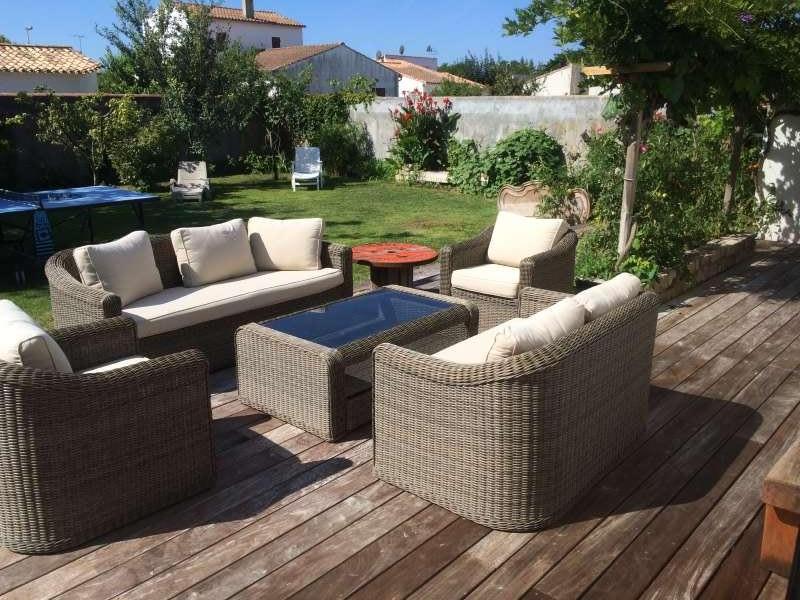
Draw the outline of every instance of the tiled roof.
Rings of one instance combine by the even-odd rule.
[[[483,85],[465,78],[448,73],[434,70],[404,60],[396,59],[383,59],[380,63],[404,76],[421,81],[428,84],[439,84],[446,79],[454,82],[472,85],[479,87],[484,87]]]
[[[61,46],[26,45],[18,44],[0,44],[0,72],[56,73],[85,74],[94,72],[100,69],[100,64],[70,47]]]
[[[295,27],[304,27],[306,26],[292,19],[274,11],[256,10],[252,19],[245,17],[241,8],[237,8],[222,6],[216,6],[212,5],[210,9],[212,17],[216,19],[260,23],[267,23]],[[201,6],[200,4],[188,2],[181,3],[188,8],[195,8]]]
[[[274,49],[263,50],[256,55],[256,61],[259,67],[267,71],[271,71],[283,68],[290,65],[323,53],[342,45],[342,43],[336,43],[332,44],[290,46]]]

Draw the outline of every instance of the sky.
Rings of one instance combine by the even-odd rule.
[[[486,49],[507,59],[528,58],[538,62],[549,58],[556,52],[551,29],[544,29],[526,37],[505,37],[501,28],[505,17],[513,15],[514,8],[526,5],[525,0],[395,0],[389,3],[372,0],[341,0],[335,3],[330,0],[255,0],[255,9],[278,11],[305,24],[304,39],[305,44],[343,42],[372,58],[379,51],[395,54],[403,44],[407,55],[424,55],[427,47],[432,46],[441,63],[458,59],[470,51],[479,55]],[[105,52],[105,40],[96,33],[95,25],[108,26],[114,22],[114,0],[0,0],[1,13],[0,32],[14,41],[25,43],[27,39],[26,27],[32,26],[30,43],[81,46],[84,52],[94,58],[100,58]],[[218,4],[240,7],[240,0],[217,0]]]

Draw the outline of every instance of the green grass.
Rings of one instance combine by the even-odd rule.
[[[326,188],[320,191],[303,189],[293,193],[287,181],[273,181],[271,177],[236,175],[212,180],[215,196],[213,202],[174,202],[165,194],[160,203],[145,207],[146,230],[151,233],[166,233],[177,227],[207,225],[239,217],[264,216],[279,218],[322,217],[326,221],[326,239],[349,245],[378,241],[412,241],[437,248],[473,235],[492,222],[495,214],[494,202],[480,197],[464,195],[450,189],[403,185],[388,181],[366,182],[350,182],[333,179],[326,182]],[[0,298],[9,298],[46,326],[52,326],[46,280],[31,281],[25,289],[17,287],[6,273],[0,283]],[[96,210],[93,220],[98,242],[114,239],[136,229],[136,222],[128,207]],[[75,219],[55,228],[56,247],[65,248],[85,243],[85,235],[80,232],[79,220]],[[356,281],[364,281],[367,275],[366,267],[356,267]],[[57,213],[52,220],[59,221],[63,216]]]

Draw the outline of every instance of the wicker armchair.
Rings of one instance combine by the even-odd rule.
[[[50,332],[71,361],[75,374],[42,371],[0,362],[0,544],[16,552],[31,554],[61,552],[211,487],[214,477],[207,360],[195,349],[103,373],[80,375],[77,371],[136,354],[137,344],[134,322],[120,318]]]
[[[485,526],[500,530],[523,531],[541,529],[555,522],[645,434],[650,374],[658,305],[657,295],[647,292],[549,346],[499,362],[476,365],[458,365],[389,344],[379,345],[374,354],[374,462],[377,475],[386,481]],[[528,288],[521,293],[522,316],[550,305],[566,295]]]
[[[489,227],[474,238],[454,245],[444,247],[440,253],[440,290],[442,294],[470,300],[478,304],[480,315],[479,331],[483,331],[519,315],[519,298],[507,298],[483,294],[454,287],[451,280],[454,271],[488,263],[487,254],[494,227]],[[569,231],[551,250],[525,259],[520,263],[520,275],[519,290],[529,287],[562,292],[572,292],[574,288],[575,255],[578,238],[574,231]]]
[[[317,306],[336,299],[352,296],[352,253],[349,247],[323,242],[321,266],[341,269],[344,279],[343,284],[324,292],[180,329],[139,339],[140,352],[149,357],[161,356],[192,348],[200,349],[208,359],[212,371],[232,366],[235,360],[234,335],[237,328],[247,323],[261,321],[306,308]],[[53,316],[58,327],[77,325],[120,316],[122,309],[120,298],[103,290],[86,286],[81,282],[73,256],[73,249],[55,253],[45,264],[45,272],[49,283]],[[183,286],[173,247],[168,235],[150,235],[156,263],[165,289]]]

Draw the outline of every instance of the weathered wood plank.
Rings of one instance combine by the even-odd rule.
[[[344,563],[333,569],[293,596],[291,600],[342,600],[351,594],[420,546],[453,522],[457,516],[438,506],[432,505],[423,511],[349,558]]]
[[[758,597],[758,600],[786,600],[788,589],[788,579],[772,574],[765,585]]]

